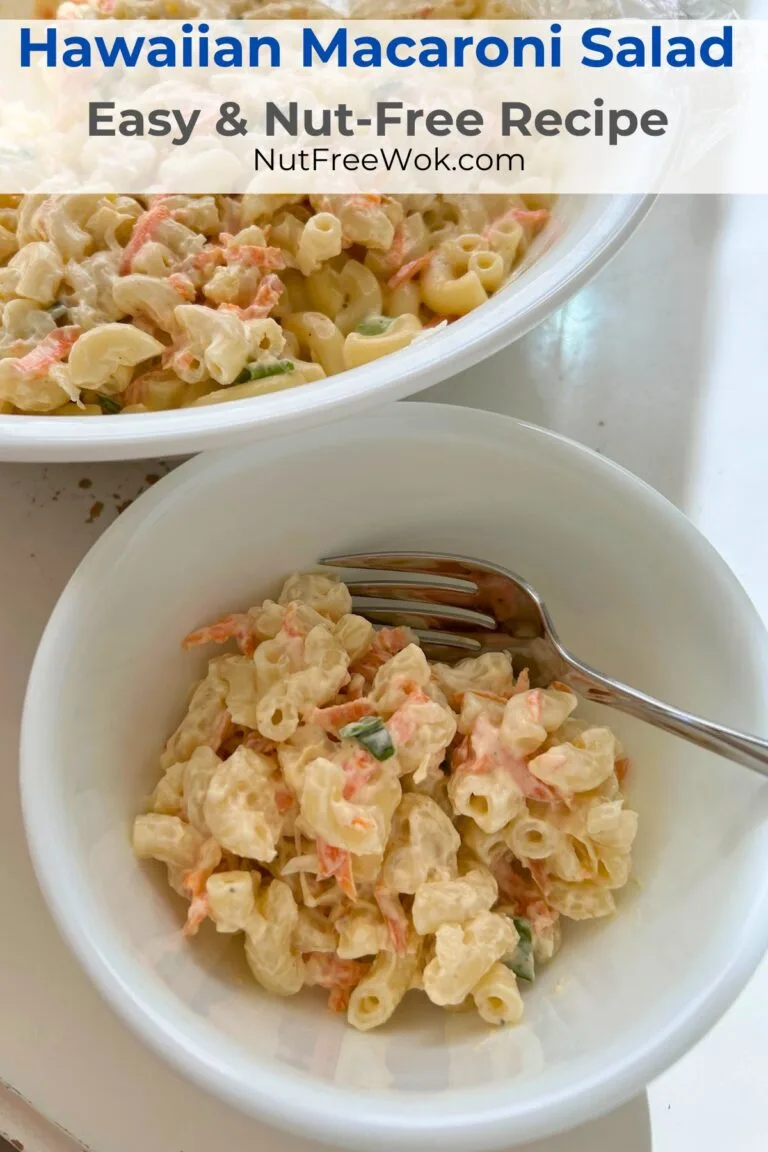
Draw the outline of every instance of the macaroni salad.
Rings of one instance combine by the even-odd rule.
[[[528,983],[559,948],[561,920],[605,917],[615,910],[614,892],[629,879],[637,815],[625,807],[621,784],[629,762],[611,731],[573,718],[577,698],[562,684],[530,690],[526,671],[515,679],[508,654],[485,654],[451,666],[429,662],[408,628],[380,628],[353,614],[347,586],[323,575],[293,575],[277,598],[187,635],[183,647],[235,641],[238,652],[212,658],[161,758],[162,777],[132,833],[135,854],[165,863],[172,888],[189,902],[184,933],[193,936],[206,919],[221,933],[243,933],[248,966],[263,989],[285,997],[313,985],[329,991],[329,1006],[362,1031],[384,1024],[409,989],[421,989],[434,1004],[453,1009],[474,1007],[488,1024],[518,1023],[524,1010],[518,982]]]
[[[242,399],[301,385],[371,362],[470,312],[503,286],[548,218],[547,198],[492,195],[161,195],[0,195],[0,414],[96,415],[142,413]],[[107,0],[103,3],[63,3],[59,18],[173,18],[198,15],[261,18],[337,15],[320,4],[168,3],[156,0]],[[385,13],[390,16],[499,15],[494,10],[471,12],[456,4],[428,10],[405,1]]]
[[[503,284],[548,216],[547,208],[531,208],[520,197],[329,195],[164,196],[82,195],[0,196],[0,413],[79,415],[146,412],[246,398],[309,383],[406,347],[419,336],[478,307]]]

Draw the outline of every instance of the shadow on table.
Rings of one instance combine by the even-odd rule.
[[[652,1152],[652,1131],[647,1093],[643,1093],[620,1108],[602,1118],[555,1137],[518,1148],[515,1152],[620,1152]]]
[[[647,1093],[642,1094],[604,1117],[552,1138],[510,1148],[508,1152],[652,1152],[652,1133]],[[274,1152],[338,1152],[326,1145],[319,1145],[291,1135],[278,1133],[243,1119],[243,1131],[248,1124],[254,1137],[260,1136],[264,1142],[263,1146]],[[241,1144],[229,1145],[231,1152],[240,1152]]]
[[[552,1138],[510,1148],[509,1152],[652,1152],[652,1132],[647,1094],[643,1093],[625,1105],[604,1117]],[[286,1135],[279,1136],[275,1133],[275,1152],[314,1152],[333,1152],[330,1148]],[[260,1128],[255,1130],[265,1134],[267,1129]]]
[[[684,504],[689,463],[694,446],[701,387],[705,384],[710,330],[716,325],[709,306],[709,287],[712,282],[725,203],[720,197],[661,197],[617,258],[563,308],[508,350],[414,398],[480,407],[507,413],[554,430],[590,446],[636,472],[678,505]]]

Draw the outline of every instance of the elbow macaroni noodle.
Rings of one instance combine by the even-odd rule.
[[[507,282],[549,216],[547,196],[445,195],[95,195],[0,195],[0,415],[99,415],[145,413],[249,398],[310,383],[394,353],[480,306]],[[252,19],[338,17],[322,3],[250,2],[243,0],[68,0],[57,8],[60,19],[232,17]],[[443,19],[517,15],[507,0],[450,0],[427,9],[412,0],[399,0],[385,7],[386,17]],[[354,4],[351,18],[381,17],[381,6]]]
[[[353,613],[346,585],[324,575],[294,575],[287,580],[278,598],[189,633],[184,647],[234,641],[240,652],[212,658],[161,758],[162,777],[133,829],[135,855],[166,864],[170,886],[190,901],[184,933],[192,936],[208,918],[219,933],[243,933],[248,967],[265,991],[286,996],[315,985],[329,991],[329,1006],[362,1031],[384,1024],[409,990],[418,988],[435,1004],[451,1009],[473,1005],[488,1024],[518,1023],[524,1010],[518,980],[529,981],[559,948],[562,919],[593,919],[615,911],[615,892],[628,882],[638,816],[626,807],[621,785],[628,761],[612,732],[572,718],[577,698],[562,684],[531,690],[526,672],[515,678],[507,654],[486,655],[450,665],[430,664],[408,628],[375,628]]]

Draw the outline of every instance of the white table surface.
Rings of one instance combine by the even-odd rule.
[[[504,354],[426,393],[427,398],[514,414],[582,441],[638,473],[686,511],[722,553],[768,621],[768,540],[764,513],[768,480],[766,363],[768,352],[765,274],[768,258],[765,199],[664,199],[615,262],[568,306]],[[309,1152],[310,1145],[267,1131],[189,1086],[136,1040],[100,1000],[61,942],[42,902],[26,853],[19,811],[17,781],[18,726],[26,677],[45,620],[77,562],[122,506],[167,467],[155,462],[70,466],[0,465],[0,1077],[18,1093],[96,1152]],[[768,966],[765,962],[749,987],[709,1037],[638,1099],[600,1123],[534,1147],[538,1152],[766,1152],[768,1096],[764,1089],[768,1028]],[[51,1132],[19,1098],[0,1090],[0,1131],[24,1144],[26,1152],[64,1152],[75,1145]]]

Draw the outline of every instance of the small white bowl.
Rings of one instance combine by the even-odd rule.
[[[491,355],[525,334],[561,306],[596,274],[624,244],[650,208],[654,196],[564,196],[555,205],[552,219],[530,248],[515,280],[481,307],[448,328],[418,341],[397,354],[309,385],[270,394],[255,399],[201,407],[126,416],[67,417],[0,415],[0,460],[47,462],[128,459],[191,453],[217,447],[238,445],[346,416],[421,391]]]
[[[606,714],[634,760],[629,799],[641,815],[635,874],[612,921],[572,928],[559,955],[527,994],[522,1027],[490,1030],[472,1014],[457,1015],[433,1008],[413,992],[381,1032],[356,1034],[310,990],[286,1001],[267,997],[248,976],[238,942],[205,929],[192,943],[181,939],[182,906],[156,868],[139,865],[130,855],[129,824],[157,777],[157,755],[202,661],[180,651],[179,640],[191,627],[273,593],[283,575],[328,554],[371,548],[445,549],[496,561],[520,572],[544,595],[566,643],[581,657],[647,691],[730,724],[766,731],[768,641],[756,612],[722,560],[680,512],[642,482],[591,452],[550,433],[498,416],[443,406],[410,404],[233,452],[207,454],[179,468],[121,516],[82,563],[53,612],[34,663],[24,714],[21,762],[25,822],[37,873],[59,926],[93,979],[124,1019],[170,1062],[206,1088],[265,1121],[337,1146],[383,1152],[394,1147],[486,1152],[550,1134],[605,1112],[636,1093],[701,1037],[737,995],[768,946],[768,786],[753,774],[617,714]]]

